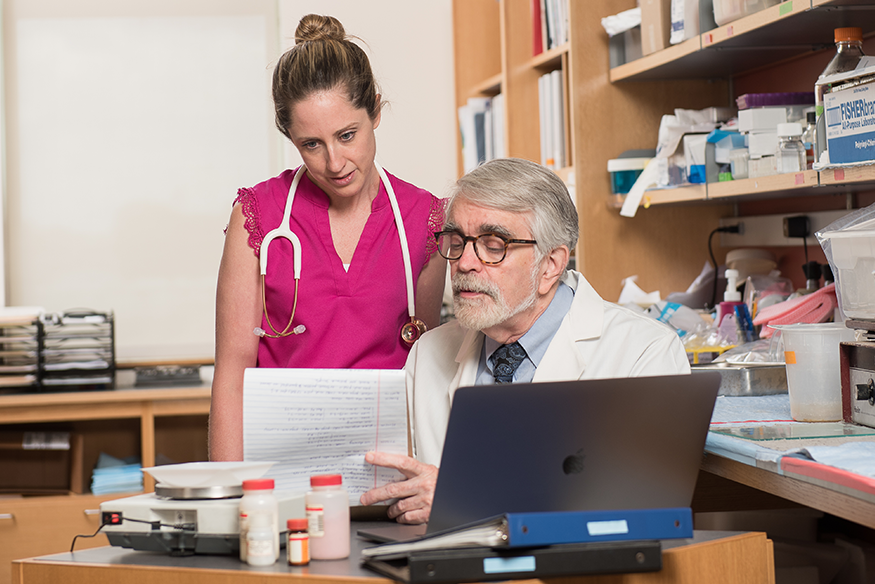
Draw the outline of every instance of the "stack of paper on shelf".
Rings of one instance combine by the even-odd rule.
[[[128,459],[123,460],[101,453],[99,459],[92,476],[91,492],[96,495],[124,492],[132,492],[143,491],[143,480],[140,461],[132,462]]]

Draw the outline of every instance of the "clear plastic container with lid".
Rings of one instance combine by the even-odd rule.
[[[314,560],[346,559],[350,553],[350,528],[349,497],[347,492],[342,486],[342,477],[338,474],[332,475],[313,475],[310,480],[312,490],[307,493],[305,500],[308,523],[310,557]]]
[[[777,133],[779,140],[776,156],[777,173],[800,172],[806,170],[807,166],[806,157],[806,150],[801,138],[803,131],[801,124],[797,123],[786,123],[777,125]]]
[[[865,55],[862,49],[862,29],[857,27],[834,28],[834,38],[836,45],[836,54],[818,78],[815,87],[815,101],[816,123],[815,135],[816,141],[815,162],[819,162],[821,154],[826,150],[826,131],[824,111],[824,95],[830,87],[821,80],[830,75],[854,70],[859,62]]]
[[[240,559],[252,565],[268,565],[273,563],[279,558],[279,519],[278,502],[274,494],[274,480],[269,478],[244,480],[242,484],[243,493],[239,505],[240,551]],[[265,533],[271,533],[269,551],[263,544],[266,537]],[[250,554],[250,545],[257,546]],[[250,538],[250,529],[253,533]]]

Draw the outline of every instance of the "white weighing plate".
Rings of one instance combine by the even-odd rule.
[[[142,470],[148,473],[159,483],[167,487],[195,487],[218,486],[232,486],[239,485],[245,480],[262,477],[275,462],[271,461],[234,461],[232,462],[195,462],[143,468]]]

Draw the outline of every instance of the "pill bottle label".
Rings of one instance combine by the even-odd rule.
[[[254,558],[263,557],[261,558],[273,557],[273,542],[270,540],[251,539],[247,540],[248,548],[248,556],[250,559]]]
[[[322,537],[325,535],[324,522],[324,506],[306,506],[306,513],[308,521],[308,531],[310,537]]]
[[[307,533],[290,533],[288,539],[287,551],[288,557],[288,563],[291,565],[301,565],[309,563],[309,542]]]
[[[242,512],[239,517],[240,551],[240,560],[245,562],[247,559],[247,543],[248,521],[248,515]]]

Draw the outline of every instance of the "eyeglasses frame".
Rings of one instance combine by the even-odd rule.
[[[471,242],[476,256],[480,262],[486,265],[497,265],[504,261],[507,255],[507,249],[510,244],[524,244],[537,245],[537,240],[517,239],[510,239],[498,233],[484,233],[477,236],[472,236],[466,235],[454,230],[446,230],[433,233],[435,239],[438,244],[441,236],[446,235],[457,235],[462,238],[463,242],[462,250],[458,257],[454,258],[450,258],[444,255],[441,250],[440,245],[438,245],[438,253],[443,257],[449,261],[456,261],[460,259],[464,253],[465,248],[468,242]],[[486,261],[480,257],[478,249],[476,245],[476,241],[485,236],[491,236],[496,237],[504,241],[504,253],[501,259],[494,262]]]

